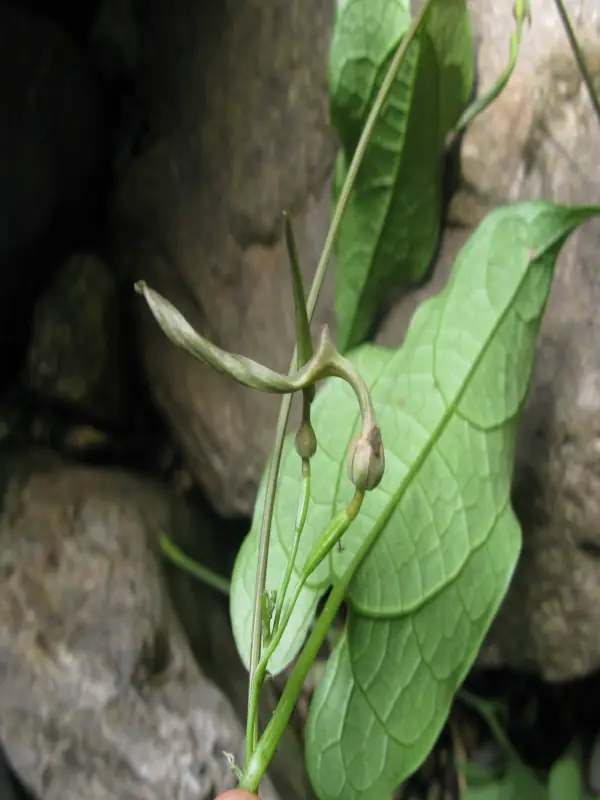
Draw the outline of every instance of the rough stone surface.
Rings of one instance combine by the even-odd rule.
[[[0,796],[4,800],[32,800],[25,796],[21,786],[17,785],[17,781],[12,773],[12,769],[7,759],[4,749],[0,747]]]
[[[0,352],[6,372],[8,356],[12,356],[23,339],[33,296],[47,278],[67,230],[71,242],[83,232],[85,213],[96,200],[94,193],[95,180],[106,153],[105,117],[99,89],[83,58],[69,38],[48,19],[11,3],[0,2],[0,210]]]
[[[505,665],[538,672],[548,680],[563,680],[583,675],[600,667],[600,458],[600,324],[597,317],[600,306],[600,225],[596,220],[580,229],[563,249],[542,328],[530,395],[524,412],[519,437],[513,500],[524,530],[524,550],[507,597],[480,655],[481,665]],[[600,179],[600,128],[570,52],[554,4],[533,0],[533,26],[524,39],[518,70],[499,100],[474,123],[464,139],[462,154],[463,186],[452,202],[450,220],[457,228],[447,230],[434,276],[429,285],[402,299],[385,322],[378,339],[384,344],[398,344],[419,300],[440,290],[445,284],[451,264],[470,231],[488,210],[502,202],[542,198],[565,203],[598,203]],[[480,91],[485,91],[506,62],[511,16],[510,6],[474,0],[470,3],[478,48]],[[595,75],[600,76],[600,6],[575,0],[566,3]]]
[[[116,281],[108,265],[99,256],[80,254],[70,258],[59,271],[51,287],[37,302],[24,379],[26,385],[44,399],[65,404],[92,418],[103,422],[120,423],[128,410],[128,398],[121,356],[122,352],[119,333],[119,308]]]
[[[281,211],[288,209],[293,214],[302,264],[307,274],[313,273],[327,227],[330,207],[329,178],[336,146],[328,124],[326,72],[332,4],[315,0],[252,0],[206,4],[190,0],[151,0],[138,9],[140,53],[136,87],[145,104],[149,133],[143,149],[123,177],[115,202],[115,252],[119,263],[125,265],[132,279],[142,278],[178,306],[196,329],[226,349],[241,352],[281,371],[288,368],[293,344],[293,309],[286,253],[282,241]],[[168,342],[140,300],[138,306],[141,351],[152,391],[184,453],[193,474],[221,514],[249,514],[272,440],[279,400],[245,389],[197,362]]]
[[[0,736],[14,769],[45,800],[90,800],[178,798],[182,800],[209,800],[234,784],[223,750],[241,758],[243,732],[227,700],[199,670],[172,613],[150,542],[159,529],[176,529],[192,524],[188,512],[160,486],[127,473],[70,466],[47,453],[37,452],[5,457],[1,466],[0,559]],[[262,794],[272,800],[276,797],[267,783]]]
[[[525,30],[516,69],[507,87],[493,105],[474,121],[462,143],[462,170],[465,184],[480,201],[480,212],[486,200],[489,205],[540,196],[565,202],[585,201],[585,192],[593,189],[595,174],[585,170],[585,158],[592,158],[597,146],[597,121],[572,54],[555,5],[544,0],[531,0],[533,24]],[[483,0],[470,0],[469,5],[477,50],[478,92],[483,93],[489,89],[507,65],[509,34],[514,26],[511,4],[488,3]],[[600,48],[598,44],[600,25],[600,6],[585,0],[566,0],[566,6],[593,73],[600,78]],[[456,199],[460,205],[467,192],[463,191]],[[457,213],[457,221],[464,222],[464,214]],[[477,222],[476,213],[468,221]]]

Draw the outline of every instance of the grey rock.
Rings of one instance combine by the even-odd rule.
[[[65,404],[98,421],[112,423],[122,422],[127,413],[129,399],[122,361],[122,344],[120,340],[119,309],[116,281],[109,267],[103,259],[91,254],[78,254],[71,257],[60,269],[52,285],[36,304],[31,338],[28,351],[24,383],[44,399]]]
[[[17,781],[13,771],[9,763],[3,748],[0,745],[0,797],[4,800],[35,800]]]
[[[5,457],[1,467],[2,506],[0,520],[0,736],[11,763],[23,780],[45,800],[179,799],[208,800],[235,784],[223,751],[241,759],[243,731],[227,700],[197,667],[170,606],[151,543],[158,530],[169,530],[191,522],[175,499],[159,485],[123,472],[69,466],[52,454],[38,452]],[[263,795],[273,800],[276,796],[266,780]]]
[[[600,476],[600,354],[597,345],[600,334],[597,310],[600,304],[600,283],[597,254],[600,246],[600,225],[596,220],[576,233],[566,247],[560,260],[540,337],[537,362],[520,432],[515,481],[515,505],[524,527],[524,549],[512,586],[481,655],[482,664],[504,664],[537,671],[550,680],[564,680],[588,673],[600,667],[600,531],[598,527]],[[508,200],[541,198],[566,203],[597,203],[600,180],[600,128],[553,4],[533,2],[533,24],[523,44],[520,68],[499,106],[491,109],[478,131],[475,125],[464,141],[464,169],[477,193]],[[573,0],[566,4],[594,75],[600,78],[600,6]],[[500,9],[479,3],[474,22],[481,38],[480,69],[488,81],[499,49]]]
[[[138,9],[140,55],[136,82],[139,95],[144,99],[149,131],[144,147],[123,176],[115,200],[113,233],[116,258],[134,279],[144,279],[177,306],[197,330],[226,349],[243,353],[281,371],[288,368],[294,341],[293,307],[287,258],[282,239],[282,211],[288,209],[293,214],[301,261],[308,278],[314,271],[327,228],[331,200],[329,187],[336,142],[329,127],[326,69],[332,6],[319,1],[255,0],[206,4],[188,0],[152,0]],[[151,390],[186,458],[190,471],[217,509],[224,515],[248,514],[253,506],[258,482],[272,442],[279,400],[246,389],[195,361],[166,340],[140,298],[138,305],[140,349]],[[325,303],[316,323],[329,318]]]
[[[597,125],[587,93],[573,57],[555,5],[541,0],[531,0],[533,24],[525,29],[517,67],[508,85],[494,104],[474,121],[463,140],[461,161],[464,181],[474,195],[489,205],[541,196],[563,202],[585,202],[585,193],[594,186],[594,174],[585,170],[585,159],[592,157],[597,144]],[[511,4],[490,4],[482,0],[470,0],[469,6],[477,49],[478,92],[482,93],[489,89],[506,66],[510,33],[514,26]],[[597,43],[600,26],[600,6],[583,0],[566,0],[565,4],[593,74],[600,78],[600,48]]]
[[[600,668],[600,500],[600,323],[599,222],[593,221],[578,231],[563,249],[542,328],[529,398],[523,413],[519,436],[513,500],[523,526],[524,548],[508,594],[478,659],[482,666],[507,666],[534,671],[549,680],[567,680]],[[598,203],[600,179],[600,130],[553,4],[533,0],[533,25],[524,38],[518,70],[499,100],[476,121],[465,137],[462,152],[463,186],[452,201],[450,220],[455,227],[447,230],[434,276],[427,286],[402,298],[389,316],[380,333],[381,343],[399,344],[418,301],[444,287],[453,260],[472,229],[491,208],[503,202],[541,198],[566,203]],[[470,4],[478,48],[480,91],[486,90],[506,62],[511,16],[510,6],[473,0]],[[574,1],[566,3],[586,51],[593,74],[600,78],[600,6]]]

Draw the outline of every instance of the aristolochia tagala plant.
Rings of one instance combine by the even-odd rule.
[[[284,394],[274,452],[259,491],[252,526],[237,558],[231,587],[231,618],[238,648],[250,672],[246,758],[238,773],[241,788],[256,792],[291,714],[307,674],[343,602],[349,607],[346,628],[328,663],[310,708],[306,741],[308,770],[320,800],[382,800],[424,760],[446,719],[453,695],[465,676],[506,591],[520,549],[520,529],[509,500],[519,413],[526,398],[538,334],[559,250],[574,228],[600,212],[600,207],[562,207],[543,202],[506,206],[491,213],[473,234],[456,261],[446,289],[418,309],[401,348],[392,350],[361,343],[372,326],[380,297],[393,282],[420,280],[430,267],[440,229],[444,142],[498,94],[513,68],[529,6],[517,1],[509,65],[496,86],[474,108],[467,105],[473,78],[473,49],[465,0],[426,0],[413,18],[408,0],[338,0],[330,61],[331,113],[342,143],[336,169],[336,209],[310,295],[305,299],[289,216],[285,220],[296,315],[297,347],[291,375],[283,375],[242,356],[224,352],[200,336],[168,301],[141,282],[137,286],[166,335],[181,348],[252,389]],[[337,235],[336,309],[341,337],[336,348],[325,328],[314,350],[308,326]],[[279,672],[296,661],[268,726],[258,735],[257,702],[266,674]],[[292,393],[303,393],[300,429],[284,439]],[[324,607],[315,620],[319,600],[328,593]],[[315,385],[326,382],[315,398]]]

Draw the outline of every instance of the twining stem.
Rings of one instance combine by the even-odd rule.
[[[510,42],[509,60],[505,69],[490,89],[483,95],[478,98],[465,109],[454,129],[454,134],[461,132],[499,96],[506,86],[516,66],[521,41],[525,22],[530,19],[529,0],[517,0],[514,6],[515,12],[516,26],[511,35]]]
[[[273,621],[272,630],[277,631],[280,621],[286,594],[296,559],[301,535],[305,525],[310,497],[310,462],[306,460],[302,460],[302,478],[301,493],[299,504],[291,553],[287,565],[286,571],[277,599],[277,603]]]
[[[600,101],[595,89],[593,79],[588,67],[585,56],[576,36],[563,0],[555,0],[555,3],[570,44],[571,48],[587,90],[598,120],[600,123]]]
[[[181,569],[188,572],[196,578],[220,592],[226,596],[230,596],[230,585],[229,581],[206,567],[202,566],[190,558],[170,539],[162,532],[159,538],[159,545],[162,552],[169,560]]]
[[[329,375],[341,378],[347,382],[352,388],[359,402],[363,424],[369,421],[374,421],[375,417],[375,412],[369,390],[364,380],[360,374],[349,360],[337,352],[332,355],[328,369]]]
[[[295,606],[302,590],[307,581],[322,559],[315,559],[311,552],[303,570],[282,620],[277,627],[262,656],[253,675],[249,693],[252,700],[249,711],[252,717],[252,726],[257,717],[259,693],[259,688],[262,684],[267,671],[269,661],[279,644],[290,620]],[[351,501],[328,524],[320,539],[323,544],[330,544],[327,551],[323,549],[322,556],[324,557],[330,551],[333,546],[348,529],[360,511],[364,494],[363,492],[356,492]],[[246,764],[250,763],[253,754],[246,741]]]
[[[338,513],[317,540],[307,558],[302,574],[302,580],[305,582],[331,552],[334,546],[340,542],[341,538],[360,511],[365,494],[362,490],[356,489],[351,500],[343,511]]]
[[[257,793],[261,781],[292,714],[307,676],[332,625],[345,598],[349,583],[373,545],[380,531],[374,529],[362,544],[343,575],[334,585],[322,611],[310,635],[299,656],[295,666],[287,681],[275,711],[250,759],[246,762],[243,776],[238,787],[252,793]]]
[[[310,322],[314,313],[331,257],[341,221],[362,162],[375,128],[378,118],[411,43],[435,0],[424,0],[417,14],[412,21],[396,52],[370,111],[348,170],[317,267],[307,302],[307,314]],[[252,691],[260,692],[260,686],[256,686],[253,677],[260,659],[261,649],[261,617],[262,597],[265,590],[268,554],[276,488],[281,463],[282,451],[292,400],[291,395],[285,395],[282,401],[277,425],[273,455],[270,462],[261,528],[252,624],[248,710],[252,705]],[[248,715],[247,738],[252,744],[251,751],[258,736],[256,716],[252,721]],[[293,370],[296,364],[296,350],[289,369]]]
[[[249,695],[250,700],[248,710],[248,727],[255,729],[258,717],[258,702],[260,694],[260,690],[267,672],[268,662],[281,640],[283,633],[306,580],[305,575],[296,586],[282,624],[278,628],[262,656],[250,680]],[[248,738],[246,742],[245,764],[250,763],[256,750],[256,744],[251,749]],[[257,785],[254,791],[259,791]]]

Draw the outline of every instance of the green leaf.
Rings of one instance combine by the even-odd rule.
[[[374,131],[337,237],[336,310],[340,351],[356,345],[368,335],[382,294],[394,283],[419,281],[429,267],[437,245],[442,210],[441,201],[444,137],[456,122],[467,101],[473,80],[473,51],[466,0],[451,0],[434,4],[422,28],[411,45]],[[331,118],[340,136],[343,154],[336,163],[334,196],[354,152],[361,131],[373,101],[395,51],[411,20],[408,0],[344,0],[338,4],[330,53]]]
[[[352,498],[354,488],[347,477],[345,455],[354,431],[358,431],[360,416],[356,399],[346,383],[340,380],[329,380],[326,387],[318,393],[312,405],[311,420],[317,423],[318,450],[311,460],[311,495],[304,531],[300,541],[288,596],[292,595],[302,568],[314,543],[335,514]],[[297,503],[302,481],[301,463],[295,449],[294,435],[286,437],[282,454],[279,485],[275,503],[270,544],[266,585],[267,590],[278,590],[291,551]],[[257,561],[267,476],[265,471],[255,505],[255,512],[250,532],[238,554],[232,576],[231,597],[231,619],[237,647],[247,668],[250,660],[250,639]],[[315,571],[302,591],[289,625],[269,665],[269,670],[275,675],[287,666],[299,650],[311,624],[318,601],[331,582],[331,563],[329,557]],[[375,383],[383,366],[389,358],[389,351],[373,347],[365,347],[351,359],[366,382],[371,385]]]
[[[347,537],[344,554],[332,556],[333,573],[340,574],[357,543],[377,529],[383,531],[350,587],[352,607],[345,639],[313,701],[307,733],[309,771],[320,798],[378,798],[386,795],[424,760],[445,721],[453,695],[470,666],[510,581],[520,546],[519,528],[509,502],[518,414],[526,395],[539,325],[552,280],[554,262],[566,235],[599,209],[569,209],[538,203],[502,208],[489,216],[461,252],[445,292],[424,304],[416,314],[402,349],[391,356],[372,392],[388,456],[388,474]]]
[[[485,783],[468,783],[466,791],[462,800],[549,800],[547,789],[527,766],[517,759],[510,759],[504,776],[496,780],[492,779]],[[560,800],[579,800],[580,795],[560,794]],[[554,800],[551,795],[550,800]]]
[[[454,128],[461,113],[467,103],[472,90],[475,71],[474,49],[467,3],[462,0],[447,0],[434,4],[427,20],[426,29],[431,38],[436,54],[440,87],[439,113],[440,117],[440,133],[443,138]]]
[[[371,619],[352,613],[348,622],[346,638],[340,646],[337,658],[326,665],[325,677],[316,692],[310,710],[306,738],[308,769],[318,797],[348,800],[389,797],[394,788],[420,765],[429,752],[446,718],[454,693],[472,663],[475,648],[482,639],[496,611],[499,599],[505,591],[519,549],[519,530],[507,507],[490,536],[485,548],[475,550],[459,577],[442,593],[411,615],[391,620]]]
[[[255,506],[255,515],[250,533],[238,552],[232,576],[230,599],[230,613],[235,641],[240,655],[247,669],[249,669],[254,590],[255,590],[260,528],[267,479],[263,478]],[[326,587],[322,567],[315,572],[314,578],[321,574],[321,583],[311,582],[301,592],[288,625],[273,657],[269,663],[269,671],[273,674],[278,674],[291,662],[301,647],[314,617],[319,597]],[[290,553],[291,536],[284,546],[282,539],[289,530],[293,535],[294,525],[293,512],[286,516],[280,502],[276,502],[269,552],[266,581],[266,591],[279,591],[282,577],[285,573]],[[281,472],[293,470],[292,463],[299,469],[300,460],[295,450],[292,438],[288,437],[285,441]],[[290,579],[287,596],[292,596],[299,580],[295,570]],[[305,562],[307,551],[303,544],[304,537],[300,540],[299,553],[296,564]],[[285,493],[289,500],[289,483],[282,474],[279,498]]]
[[[467,783],[464,800],[584,800],[583,785],[580,768],[580,748],[577,742],[573,743],[560,759],[554,763],[549,773],[548,786],[544,786],[535,774],[522,760],[510,742],[505,732],[496,719],[496,714],[490,701],[472,695],[463,690],[460,694],[461,699],[480,713],[487,722],[497,742],[503,748],[507,761],[506,769],[501,777],[490,776],[476,764],[468,763],[461,765],[460,769]]]
[[[284,228],[290,269],[291,273],[295,315],[297,356],[297,367],[301,367],[308,363],[313,355],[313,350],[310,332],[310,325],[307,314],[306,301],[295,237],[293,231],[291,216],[286,212],[284,216]]]
[[[549,777],[548,788],[548,800],[583,800],[584,794],[580,768],[574,753],[568,752],[553,764]]]
[[[548,800],[548,791],[535,774],[520,758],[497,719],[497,711],[495,702],[474,696],[464,691],[459,692],[461,699],[480,713],[487,723],[491,732],[504,752],[506,763],[502,776],[491,776],[476,763],[467,763],[459,766],[467,785],[461,800]],[[576,796],[564,795],[561,800],[576,800]]]
[[[366,537],[376,541],[351,583],[348,630],[330,663],[309,715],[307,750],[311,776],[320,798],[379,800],[421,762],[444,723],[452,697],[471,664],[508,585],[520,548],[520,532],[509,502],[518,416],[527,392],[537,336],[559,249],[575,227],[600,212],[600,208],[568,208],[540,202],[503,207],[489,214],[458,256],[445,291],[425,302],[416,313],[401,349],[394,351],[367,344],[350,356],[369,386],[385,442],[387,468],[380,487],[366,496],[362,510],[343,540],[343,552],[333,551],[310,578],[270,669],[277,673],[293,658],[304,639],[320,596],[343,572]],[[297,561],[295,580],[312,546],[331,517],[351,498],[353,488],[346,474],[345,454],[358,425],[358,410],[352,392],[343,381],[329,380],[314,402],[313,421],[319,445],[313,460],[310,507]],[[267,589],[277,589],[292,542],[296,504],[301,482],[300,463],[289,436],[284,451],[270,547]],[[232,619],[238,648],[248,664],[250,621],[264,489],[263,481],[252,528],[238,558],[232,581]]]
[[[568,752],[552,765],[549,776],[548,787],[544,786],[532,770],[510,749],[507,753],[509,762],[502,778],[483,778],[471,768],[475,765],[467,764],[464,773],[467,779],[467,788],[462,800],[584,800],[583,784],[580,769],[574,752]]]
[[[489,215],[461,251],[446,291],[424,303],[415,316],[402,348],[396,351],[369,345],[357,349],[350,357],[371,390],[386,447],[387,470],[381,485],[366,497],[361,512],[344,539],[343,552],[335,552],[315,571],[302,593],[291,624],[270,666],[273,673],[282,670],[295,655],[308,629],[320,595],[345,570],[361,542],[375,530],[385,529],[353,581],[350,594],[355,609],[372,616],[408,614],[457,578],[474,550],[485,545],[508,500],[518,411],[527,388],[537,329],[550,285],[554,260],[563,241],[576,226],[595,213],[597,209],[560,207],[542,203],[508,206]],[[296,562],[295,581],[310,550],[331,518],[349,501],[354,490],[346,475],[345,455],[352,437],[359,427],[359,413],[352,391],[343,381],[331,379],[313,404],[313,420],[319,447],[313,459],[310,506]],[[301,467],[290,435],[284,446],[269,555],[268,590],[277,590],[292,544],[297,499],[301,486]],[[241,655],[248,664],[250,618],[266,480],[266,473],[258,495],[251,531],[238,556],[233,574],[231,608],[234,631]]]
[[[330,102],[332,120],[340,135],[344,152],[351,155],[355,150],[371,106],[385,73],[384,64],[388,64],[401,39],[411,23],[410,3],[405,0],[338,0],[330,48],[329,63]]]
[[[555,258],[568,233],[600,209],[570,209],[537,203],[503,208],[489,215],[459,255],[446,290],[418,310],[401,350],[391,354],[376,384],[371,386],[386,448],[388,468],[379,492],[373,492],[346,540],[344,553],[331,556],[334,575],[340,575],[359,542],[376,530],[383,531],[351,584],[351,610],[345,637],[312,703],[307,732],[307,755],[310,774],[320,799],[369,800],[385,796],[424,760],[444,723],[453,696],[469,668],[508,586],[520,547],[520,530],[509,502],[518,414],[526,396],[539,326],[551,283]]]

